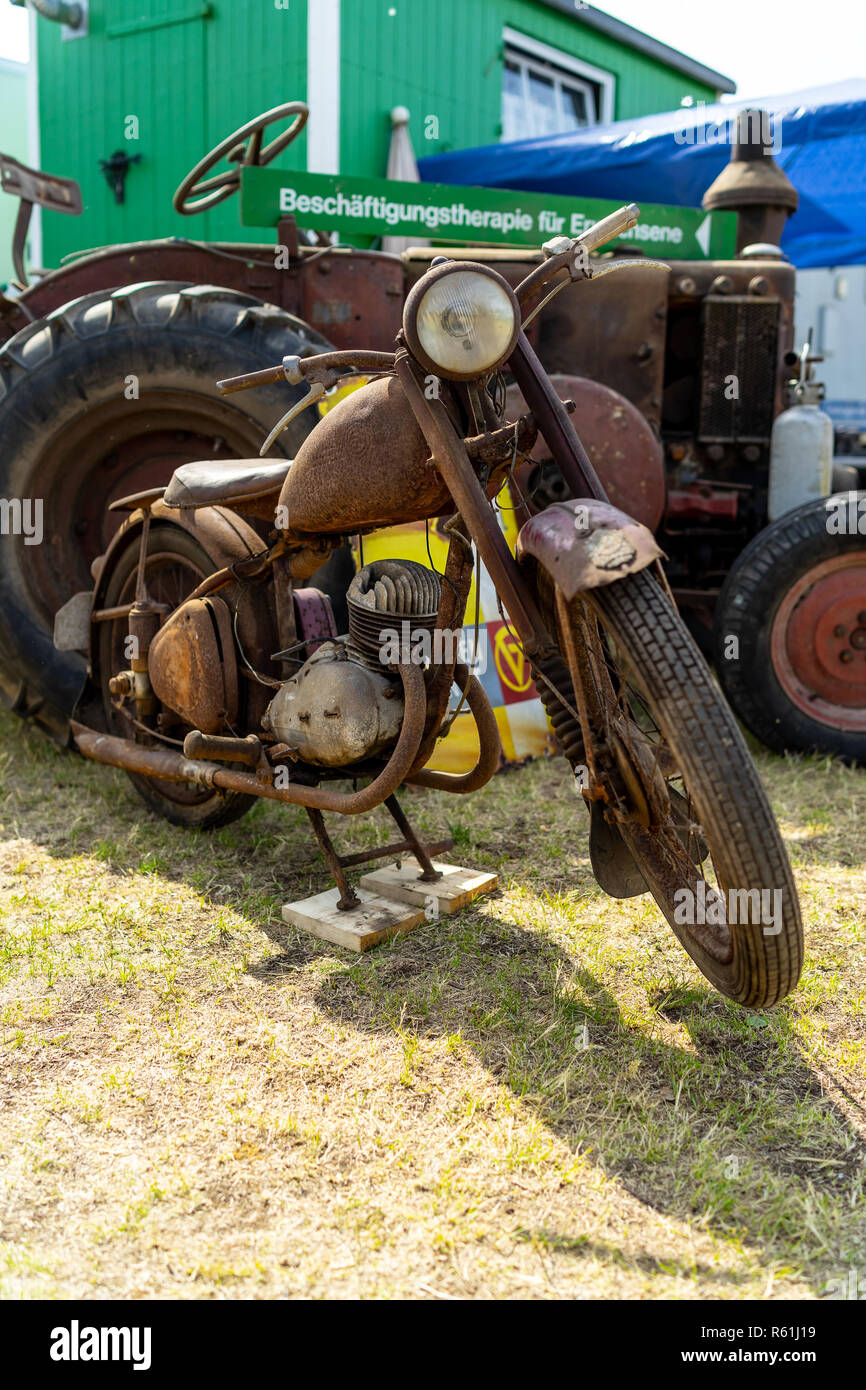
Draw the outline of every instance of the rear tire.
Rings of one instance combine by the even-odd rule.
[[[250,809],[256,798],[239,793],[175,783],[127,772],[128,777],[148,808],[171,823],[201,830],[213,829],[238,819]],[[168,601],[176,607],[208,575],[220,568],[193,537],[178,527],[162,522],[152,525],[148,539],[148,563],[146,573],[149,595],[157,601]],[[122,648],[128,629],[126,618],[99,623],[99,665],[101,692],[107,728],[114,734],[126,738],[136,737],[136,730],[115,707],[108,685],[111,675],[128,665]],[[118,555],[106,588],[104,607],[113,607],[133,601],[140,544],[138,533]],[[181,743],[185,731],[172,730],[175,741]],[[154,738],[154,747],[166,746]]]
[[[74,653],[55,651],[52,639],[54,613],[76,592],[92,588],[89,568],[119,525],[120,516],[106,511],[109,500],[168,482],[175,466],[199,458],[256,456],[266,433],[302,390],[284,383],[222,399],[215,380],[272,365],[288,353],[303,356],[330,349],[327,341],[290,314],[241,293],[221,287],[155,282],[90,294],[69,303],[14,335],[0,350],[0,497],[40,500],[43,510],[43,544],[26,545],[22,536],[0,537],[0,696],[56,736],[63,733],[84,679],[84,660]],[[277,441],[271,453],[291,457],[316,420],[314,412],[305,412]]]

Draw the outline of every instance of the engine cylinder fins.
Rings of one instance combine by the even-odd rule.
[[[346,595],[349,617],[349,648],[354,657],[378,670],[382,669],[382,653],[389,634],[395,633],[402,645],[410,644],[413,632],[423,629],[431,633],[435,629],[441,596],[441,576],[416,561],[384,559],[365,565],[352,580]]]

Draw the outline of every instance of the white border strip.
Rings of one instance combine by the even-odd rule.
[[[28,6],[30,52],[27,73],[27,101],[28,161],[30,168],[41,169],[41,146],[39,112],[38,37],[37,13],[32,6]],[[37,204],[33,208],[28,233],[28,267],[42,268],[43,262],[42,239],[42,208]]]
[[[307,132],[307,172],[334,174],[340,173],[340,0],[307,0],[307,100],[310,110]]]

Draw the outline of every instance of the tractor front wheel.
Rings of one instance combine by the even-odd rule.
[[[714,632],[715,661],[721,684],[732,707],[751,732],[771,749],[828,753],[855,763],[866,763],[866,493],[853,492],[811,502],[781,517],[752,540],[729,572],[716,608]]]

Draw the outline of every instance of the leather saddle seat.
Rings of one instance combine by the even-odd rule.
[[[163,496],[165,505],[179,509],[192,509],[221,505],[255,515],[272,517],[279,494],[291,466],[291,460],[271,460],[255,458],[223,461],[197,461],[184,464],[175,470]]]

